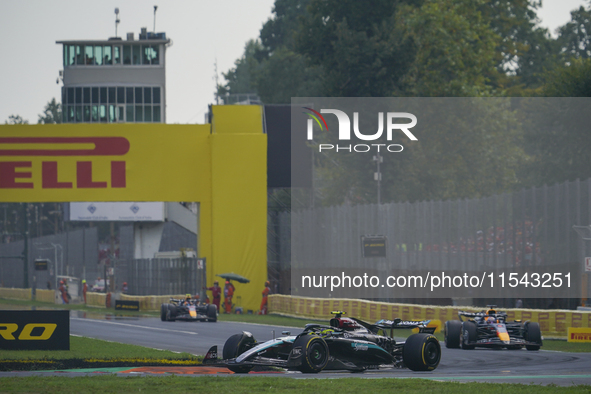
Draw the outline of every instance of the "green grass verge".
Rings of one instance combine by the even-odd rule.
[[[85,337],[70,336],[70,351],[61,350],[3,350],[0,353],[0,359],[10,359],[17,360],[53,358],[58,359],[81,358],[119,359],[124,358],[141,358],[164,359],[197,358],[189,353],[176,353],[171,351],[154,349],[135,345],[124,344]]]
[[[165,366],[176,365],[194,365],[201,362],[202,358],[188,353],[177,353],[165,350],[160,350],[139,346],[118,343],[83,337],[70,336],[70,351],[44,350],[21,350],[17,351],[3,350],[0,354],[0,370],[4,371],[17,370],[34,370],[86,368],[161,365]]]
[[[230,393],[234,394],[251,393],[314,393],[327,392],[350,393],[369,392],[398,394],[436,392],[441,394],[454,393],[477,393],[481,394],[498,393],[536,394],[555,393],[589,393],[591,386],[586,385],[566,387],[515,384],[438,382],[424,379],[397,379],[393,378],[381,379],[344,378],[334,379],[299,379],[264,377],[243,377],[239,378],[215,376],[216,377],[204,376],[193,378],[176,376],[154,377],[120,377],[112,375],[74,378],[62,377],[34,377],[0,378],[1,392],[20,393],[36,392],[65,394],[74,393],[147,392],[168,394],[194,392],[199,393]]]
[[[543,345],[541,349],[547,350],[569,352],[591,352],[591,343],[580,343],[568,342],[564,340],[544,340]]]

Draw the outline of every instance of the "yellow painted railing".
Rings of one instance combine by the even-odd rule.
[[[404,320],[440,320],[443,325],[447,320],[458,320],[458,310],[478,312],[483,308],[452,306],[434,306],[377,302],[354,299],[330,299],[310,298],[281,295],[270,295],[269,300],[269,312],[283,314],[291,316],[321,319],[330,319],[331,311],[340,310],[345,311],[348,315],[372,322],[382,319],[400,318]],[[503,309],[508,313],[508,320],[518,320],[539,322],[543,335],[567,335],[567,327],[591,327],[591,312],[564,310]]]

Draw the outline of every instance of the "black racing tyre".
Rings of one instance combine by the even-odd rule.
[[[329,362],[329,349],[325,340],[317,335],[302,335],[294,341],[293,347],[301,347],[302,351],[303,359],[299,369],[303,373],[317,373],[323,370]]]
[[[460,340],[462,328],[462,323],[457,320],[449,320],[445,322],[445,344],[447,348],[460,348]]]
[[[207,317],[207,321],[210,322],[216,322],[217,320],[217,310],[215,305],[211,304],[207,305],[207,312],[206,310]]]
[[[532,351],[538,351],[542,343],[541,332],[540,328],[538,323],[534,322],[526,322],[525,325],[524,336],[527,342],[532,342],[540,344],[538,345],[526,345],[526,349]]]
[[[477,328],[476,323],[469,321],[462,322],[461,339],[461,348],[467,350],[471,350],[476,347],[473,345],[469,345],[468,342],[471,341],[473,342],[477,340]]]
[[[436,369],[441,359],[441,347],[439,342],[435,336],[431,334],[419,333],[410,335],[404,343],[403,352],[403,362],[408,368],[414,371],[430,371]]]
[[[170,304],[168,304],[168,308],[166,318],[167,321],[174,321],[176,320],[177,310],[176,305]]]
[[[226,341],[224,345],[222,354],[224,359],[232,359],[237,357],[244,352],[254,345],[256,341],[254,337],[243,332],[244,333],[233,335]],[[235,373],[248,373],[252,368],[252,366],[228,366],[228,369]]]
[[[161,321],[166,321],[167,319],[168,304],[161,304],[161,313],[160,318],[161,316]]]

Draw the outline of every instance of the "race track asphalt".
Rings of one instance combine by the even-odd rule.
[[[439,366],[434,372],[415,372],[405,369],[400,370],[386,369],[353,374],[348,372],[325,372],[315,375],[302,374],[298,372],[276,373],[269,375],[297,378],[328,378],[343,377],[384,378],[388,377],[401,378],[422,378],[445,381],[467,381],[521,383],[526,384],[554,384],[562,386],[582,384],[591,385],[591,353],[572,353],[545,351],[474,349],[476,350],[448,349],[442,344],[442,358]],[[232,335],[244,331],[250,331],[259,342],[272,339],[274,330],[276,336],[281,336],[282,331],[298,332],[302,329],[233,322],[163,322],[158,318],[105,317],[72,311],[70,324],[71,334],[180,352],[188,352],[203,356],[212,345],[217,345],[220,353],[227,338]],[[3,372],[0,376],[22,376],[23,373]],[[67,373],[60,376],[79,376],[79,373]],[[31,374],[44,375],[50,372],[31,372]]]
[[[254,324],[227,322],[188,322],[184,321],[164,322],[157,318],[137,318],[104,316],[90,317],[84,312],[76,312],[72,311],[70,321],[70,334],[124,343],[180,352],[187,352],[197,355],[204,355],[215,344],[221,352],[225,342],[231,335],[247,331],[251,332],[258,342],[273,339],[273,330],[275,330],[275,336],[279,337],[283,331],[299,332],[302,328],[292,328],[281,326],[270,326]]]

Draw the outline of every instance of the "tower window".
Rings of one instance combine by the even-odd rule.
[[[69,45],[63,44],[63,63],[64,67],[71,66],[96,65],[100,66],[105,65],[121,64],[126,65],[159,65],[160,61],[159,57],[160,51],[160,45],[156,44],[146,45],[142,44],[114,45]]]
[[[94,47],[95,60],[95,64],[98,65],[102,65],[103,63],[103,46],[99,45],[98,45]]]
[[[113,49],[113,56],[114,64],[121,64],[121,47],[119,46],[114,46]]]
[[[84,86],[86,87],[62,88],[62,102],[64,106],[64,121],[69,123],[86,122],[92,123],[101,122],[107,123],[120,122],[145,122],[158,123],[162,122],[161,87],[138,86],[134,87],[112,86]]]
[[[124,65],[128,65],[131,64],[131,46],[127,45],[123,46],[123,63]]]

